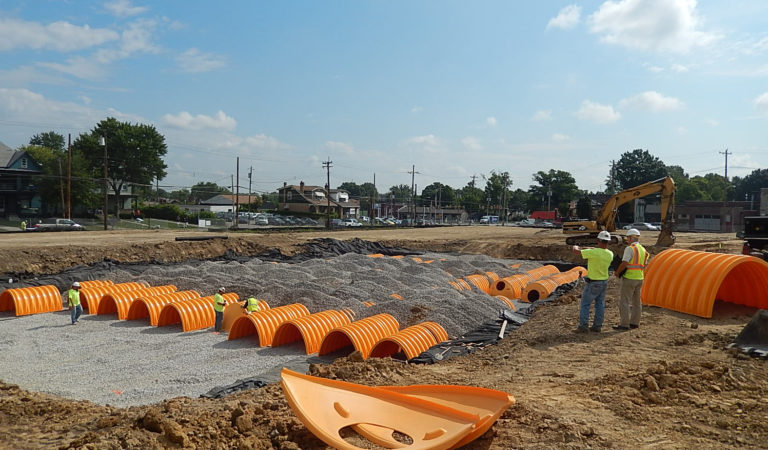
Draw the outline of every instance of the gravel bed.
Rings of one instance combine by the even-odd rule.
[[[268,382],[276,381],[282,366],[305,370],[310,361],[317,362],[320,358],[303,354],[298,346],[259,348],[255,337],[228,341],[225,334],[215,335],[210,329],[183,333],[180,325],[152,328],[147,320],[119,321],[114,315],[100,316],[84,314],[78,324],[71,326],[68,311],[17,317],[8,312],[0,312],[0,348],[5,364],[0,364],[0,379],[29,390],[53,393],[64,397],[120,406],[147,404],[178,396],[197,397],[214,387],[229,384],[243,378],[260,377]],[[393,315],[403,328],[427,320],[441,324],[451,337],[457,337],[496,317],[506,304],[478,290],[458,291],[448,283],[459,277],[491,271],[502,277],[541,266],[534,262],[497,259],[474,255],[422,254],[418,258],[432,263],[418,263],[412,256],[372,258],[353,252],[344,255],[295,263],[267,262],[254,258],[245,262],[227,261],[151,266],[139,273],[116,266],[104,276],[116,282],[145,281],[153,285],[174,284],[181,290],[195,289],[202,295],[212,295],[220,285],[239,294],[242,299],[252,295],[265,300],[273,307],[302,302],[312,313],[324,310],[351,308],[359,319],[383,312]],[[373,307],[366,307],[362,301],[373,301]],[[394,298],[393,293],[402,296],[402,300]]]

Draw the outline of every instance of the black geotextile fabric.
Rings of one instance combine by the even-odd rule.
[[[229,385],[218,387],[212,389],[206,393],[200,395],[201,398],[209,398],[213,399],[220,398],[233,393],[249,389],[257,388],[261,388],[267,385],[267,383],[259,379],[252,377],[253,378],[240,379]]]
[[[729,347],[736,348],[742,352],[749,355],[768,359],[768,310],[758,310],[747,325],[745,326],[735,340]]]
[[[499,317],[482,325],[457,339],[445,341],[430,348],[415,357],[407,361],[411,363],[424,364],[432,364],[458,356],[465,355],[488,346],[498,344],[501,330],[504,320],[508,320],[503,337],[507,337],[512,331],[516,330],[531,318],[536,308],[541,305],[552,302],[563,293],[573,288],[577,282],[572,282],[558,287],[549,297],[528,304],[515,311],[504,309],[499,311]]]

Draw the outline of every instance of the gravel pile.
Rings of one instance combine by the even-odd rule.
[[[214,387],[229,384],[238,379],[257,376],[267,381],[276,381],[283,366],[305,371],[308,360],[317,361],[318,357],[304,355],[298,347],[258,348],[256,338],[227,341],[224,334],[216,335],[207,330],[182,333],[181,326],[151,327],[147,320],[118,321],[115,316],[84,315],[78,324],[70,326],[68,311],[19,317],[0,312],[0,350],[9,364],[0,365],[0,379],[30,390],[48,392],[66,397],[122,406],[153,403],[176,396],[196,397]],[[202,295],[212,295],[221,285],[245,298],[252,295],[265,300],[273,307],[302,302],[311,312],[349,308],[360,318],[382,313],[392,314],[403,328],[427,320],[441,324],[451,337],[457,337],[496,317],[504,303],[475,289],[470,292],[457,290],[448,283],[459,277],[491,271],[503,278],[541,265],[530,261],[501,260],[475,255],[420,254],[418,258],[432,263],[418,263],[410,256],[373,258],[357,253],[292,263],[274,263],[254,258],[245,262],[232,261],[202,262],[174,265],[152,265],[141,271],[114,266],[106,277],[116,282],[145,281],[153,285],[174,284],[181,290],[195,289]],[[371,301],[375,305],[367,308],[362,301]]]

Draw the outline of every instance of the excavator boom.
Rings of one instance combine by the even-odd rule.
[[[633,200],[653,194],[661,191],[661,215],[662,229],[656,242],[657,246],[667,247],[674,244],[674,237],[672,233],[674,199],[675,187],[674,180],[668,176],[663,178],[645,183],[640,185],[620,192],[610,197],[602,207],[595,221],[567,222],[563,224],[563,232],[567,234],[572,233],[583,233],[579,236],[571,236],[566,239],[567,244],[593,243],[598,232],[605,230],[611,232],[615,231],[615,219],[620,206]]]

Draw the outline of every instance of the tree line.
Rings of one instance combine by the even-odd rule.
[[[581,218],[590,218],[592,214],[592,198],[600,194],[607,195],[670,175],[676,182],[676,203],[695,201],[749,200],[757,196],[761,187],[768,186],[768,169],[757,169],[744,177],[736,176],[729,180],[717,173],[691,176],[680,166],[666,164],[647,150],[636,149],[623,153],[607,172],[604,191],[594,192],[580,189],[569,171],[553,169],[534,172],[527,187],[515,187],[508,171],[492,171],[482,177],[484,184],[476,183],[474,179],[459,189],[440,182],[435,182],[423,188],[420,193],[412,192],[411,186],[404,184],[395,185],[384,191],[379,191],[373,183],[342,182],[337,188],[344,190],[360,202],[362,211],[374,213],[374,205],[390,204],[463,209],[470,213],[487,213],[503,216],[539,210],[557,210],[563,215],[575,215]],[[114,208],[119,208],[123,184],[131,183],[139,202],[146,203],[161,199],[168,199],[185,204],[196,204],[220,194],[232,194],[231,189],[212,182],[199,182],[189,188],[167,191],[152,185],[166,176],[167,167],[163,158],[168,152],[164,137],[151,125],[121,122],[112,117],[98,123],[92,130],[77,137],[71,145],[71,204],[91,209],[100,208],[104,180],[105,156],[108,170],[107,183],[118,198]],[[35,177],[34,182],[44,202],[53,206],[54,213],[64,210],[62,180],[66,177],[68,160],[64,136],[51,131],[32,136],[28,146],[23,147],[42,167],[42,175]],[[252,194],[251,204],[244,205],[243,210],[254,210],[265,202],[278,202],[277,193]],[[576,210],[572,211],[569,205],[576,200]]]

